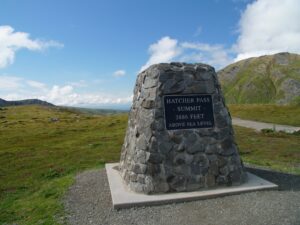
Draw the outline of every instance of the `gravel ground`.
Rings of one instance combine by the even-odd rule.
[[[260,131],[263,129],[274,129],[274,127],[276,131],[284,131],[290,133],[292,133],[300,130],[300,127],[290,126],[286,125],[282,125],[269,123],[260,122],[256,121],[246,120],[238,118],[232,118],[232,124],[240,126],[254,129],[258,131]]]
[[[92,224],[99,225],[182,225],[267,225],[300,225],[300,176],[293,175],[264,170],[252,167],[247,170],[279,185],[279,191],[265,191],[255,192],[206,200],[157,206],[117,210],[113,210],[108,182],[105,170],[106,169],[87,171],[77,175],[75,184],[69,190],[64,200],[65,207],[68,214],[66,219],[68,223],[73,225],[77,224],[84,225]]]

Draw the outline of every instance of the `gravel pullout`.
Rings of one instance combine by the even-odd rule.
[[[107,177],[104,169],[98,170],[87,171],[77,175],[75,184],[71,186],[64,200],[65,207],[68,214],[66,219],[69,224],[76,225],[100,224],[107,225],[211,225],[276,225],[300,225],[300,176],[280,173],[253,168],[248,168],[249,171],[279,185],[280,191],[262,191],[206,200],[157,206],[117,210],[113,210]]]
[[[246,120],[238,118],[232,118],[232,124],[240,126],[254,129],[258,131],[260,131],[263,129],[274,129],[277,131],[284,131],[290,133],[292,133],[300,130],[300,127],[290,126],[286,125],[282,125],[269,123],[260,122],[256,121]]]

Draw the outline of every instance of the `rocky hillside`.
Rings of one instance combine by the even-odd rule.
[[[0,107],[12,106],[23,105],[39,105],[54,106],[54,105],[45,101],[44,101],[37,99],[31,99],[15,101],[7,101],[3,99],[0,98]]]
[[[267,103],[286,104],[293,103],[300,104],[300,55],[287,53],[278,53],[278,54],[256,57],[247,59],[231,64],[218,72],[218,76],[221,83],[223,92],[225,96],[227,103],[236,103],[240,104],[247,103]]]

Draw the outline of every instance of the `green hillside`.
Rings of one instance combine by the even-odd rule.
[[[262,104],[287,104],[291,103],[296,104],[300,104],[300,55],[287,53],[279,53],[279,54],[257,57],[244,60],[234,63],[219,71],[218,75],[222,88],[227,103],[236,104],[251,104],[255,103]]]

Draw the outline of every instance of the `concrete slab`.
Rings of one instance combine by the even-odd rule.
[[[278,185],[274,184],[255,175],[248,172],[248,181],[240,186],[226,187],[222,187],[214,189],[205,190],[190,192],[171,193],[165,194],[146,195],[133,192],[127,189],[128,188],[124,185],[117,169],[118,163],[112,163],[110,164],[106,164],[106,171],[108,178],[111,193],[112,201],[114,209],[127,208],[139,206],[143,206],[156,205],[179,202],[185,202],[189,201],[219,197],[253,191],[278,189]]]

